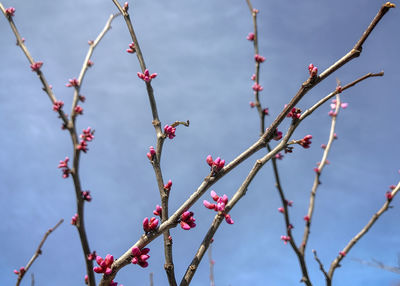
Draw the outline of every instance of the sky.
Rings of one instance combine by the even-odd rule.
[[[259,134],[259,118],[248,102],[253,100],[251,76],[254,70],[253,47],[246,37],[252,30],[252,20],[245,1],[142,0],[130,3],[131,18],[149,70],[159,74],[152,82],[162,125],[190,119],[190,128],[178,126],[175,139],[165,141],[162,163],[164,179],[173,181],[170,199],[170,211],[177,209],[200,184],[210,171],[205,159],[207,155],[219,156],[229,162],[255,142]],[[0,214],[3,220],[0,226],[0,275],[3,285],[12,285],[17,281],[13,270],[25,265],[34,252],[44,233],[62,217],[66,220],[46,241],[42,252],[21,284],[30,285],[30,273],[34,273],[36,285],[83,285],[84,261],[78,235],[70,220],[75,213],[75,196],[71,179],[63,179],[57,166],[59,161],[72,156],[72,145],[68,134],[60,129],[61,123],[23,53],[15,44],[15,38],[4,16],[0,20],[0,186]],[[390,10],[365,43],[361,56],[334,73],[305,96],[297,107],[305,110],[334,89],[337,77],[344,85],[369,72],[385,71],[385,77],[369,79],[343,93],[342,100],[350,105],[339,114],[337,125],[338,139],[334,143],[321,179],[306,257],[313,285],[324,285],[324,278],[312,256],[311,249],[316,249],[326,268],[338,253],[384,203],[388,187],[399,182],[399,131],[398,126],[400,63],[399,8]],[[90,126],[96,130],[94,141],[89,143],[89,151],[81,157],[81,178],[83,189],[92,191],[93,200],[85,206],[87,232],[91,248],[103,257],[109,253],[118,258],[137,241],[142,233],[141,223],[144,217],[150,217],[156,204],[160,203],[153,170],[146,156],[149,147],[156,142],[150,109],[144,84],[136,75],[140,68],[135,56],[125,52],[131,40],[122,17],[114,20],[110,30],[96,49],[92,58],[94,65],[87,73],[81,89],[87,100],[83,105],[84,115],[77,118],[78,131]],[[260,82],[264,89],[261,93],[261,103],[270,109],[267,125],[282,110],[308,76],[307,66],[312,63],[322,71],[348,52],[355,44],[384,1],[273,1],[253,0],[253,7],[258,8],[260,54],[267,58],[261,67]],[[298,285],[301,275],[296,258],[291,248],[279,239],[286,232],[282,215],[277,210],[281,205],[274,183],[271,164],[267,164],[259,173],[244,197],[231,212],[234,225],[223,224],[214,237],[215,285]],[[64,101],[68,113],[74,91],[65,87],[68,80],[78,75],[88,48],[87,41],[96,38],[111,13],[117,11],[112,1],[36,1],[8,0],[1,3],[16,8],[14,20],[34,59],[45,62],[42,69],[57,98]],[[395,267],[400,250],[399,203],[396,197],[393,206],[359,242],[343,260],[333,279],[334,285],[394,285],[400,281],[398,274],[360,264],[351,259],[378,260]],[[299,146],[278,163],[283,187],[287,197],[295,203],[290,210],[296,241],[300,241],[314,175],[313,169],[322,156],[320,145],[328,141],[330,124],[328,102],[305,120],[292,137],[299,140],[307,134],[313,134],[311,149],[304,149]],[[188,232],[178,228],[172,230],[176,276],[180,280],[215,215],[200,203],[210,197],[208,191],[191,209],[195,214],[197,226]],[[122,268],[115,280],[124,285],[149,285],[149,273],[154,272],[154,285],[166,285],[161,238],[150,244],[149,267],[144,269],[134,265]],[[232,196],[245,178],[255,161],[265,155],[265,150],[260,150],[212,187],[217,193]],[[200,265],[191,285],[208,285],[209,266],[206,258]],[[279,129],[285,131],[290,122],[287,118]]]

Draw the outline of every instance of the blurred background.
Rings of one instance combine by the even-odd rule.
[[[209,154],[230,161],[256,141],[259,135],[259,120],[256,111],[248,106],[253,97],[251,76],[254,72],[253,46],[245,37],[253,30],[252,19],[245,0],[131,1],[129,12],[149,70],[159,74],[152,82],[163,126],[174,122],[190,120],[190,128],[178,126],[175,139],[165,141],[162,163],[164,179],[173,181],[170,200],[170,213],[178,208],[210,172],[204,158]],[[13,285],[17,279],[13,271],[25,265],[33,254],[44,233],[62,217],[66,220],[46,241],[41,255],[24,278],[22,285],[30,285],[30,273],[34,273],[36,285],[83,285],[85,267],[78,235],[70,220],[76,211],[72,179],[62,179],[58,163],[67,156],[72,157],[72,147],[68,132],[60,130],[61,123],[39,81],[19,47],[5,17],[1,16],[0,21],[0,214],[3,219],[0,225],[0,275],[3,285]],[[390,10],[365,43],[362,54],[327,79],[306,95],[298,106],[304,111],[335,88],[337,77],[344,85],[369,72],[385,71],[385,77],[369,79],[342,94],[342,100],[350,105],[338,116],[337,131],[339,140],[335,141],[328,159],[331,163],[322,174],[307,253],[307,263],[313,285],[324,285],[324,278],[310,251],[315,248],[327,268],[338,253],[384,203],[386,190],[399,181],[399,78],[399,8]],[[81,180],[83,189],[92,191],[93,201],[85,205],[85,216],[90,247],[103,257],[109,253],[117,258],[136,242],[143,232],[141,222],[160,202],[153,171],[146,156],[149,146],[156,144],[151,114],[144,83],[135,75],[140,69],[136,56],[125,52],[131,40],[123,18],[119,16],[92,56],[94,65],[86,74],[81,90],[86,99],[83,116],[78,116],[77,125],[79,131],[90,126],[96,130],[94,141],[89,143],[89,152],[81,156]],[[258,15],[260,54],[267,59],[261,66],[260,83],[265,88],[261,93],[262,104],[270,110],[267,125],[282,110],[308,76],[307,66],[312,63],[323,71],[353,47],[384,1],[323,1],[307,0],[299,2],[253,0],[253,5],[260,11]],[[274,183],[271,164],[267,164],[252,183],[246,195],[231,212],[235,225],[223,224],[214,236],[215,285],[298,285],[301,275],[297,260],[291,248],[279,239],[285,232],[283,217],[277,210],[281,205]],[[65,102],[64,110],[69,114],[74,90],[64,87],[70,78],[78,77],[88,46],[87,41],[96,38],[111,13],[118,12],[112,1],[6,1],[2,5],[16,7],[14,19],[35,61],[44,61],[42,69],[57,98]],[[309,134],[313,135],[311,149],[304,149],[298,146],[279,163],[280,176],[287,198],[295,202],[290,210],[296,242],[301,241],[310,192],[314,177],[313,169],[322,156],[321,144],[327,143],[331,119],[329,103],[321,107],[296,130],[293,138],[300,139]],[[400,281],[398,274],[362,264],[351,258],[366,260],[376,259],[392,266],[397,266],[397,254],[400,250],[399,203],[396,197],[389,210],[343,260],[333,279],[334,285],[394,285]],[[193,208],[197,226],[188,232],[176,227],[172,232],[176,275],[179,282],[216,213],[204,208],[201,201],[210,198],[208,191]],[[150,244],[149,267],[145,269],[132,265],[122,269],[115,280],[124,285],[149,285],[149,273],[154,272],[154,285],[167,285],[161,238]],[[217,193],[232,196],[247,175],[255,161],[266,153],[262,149],[212,187]],[[191,284],[209,285],[209,266],[205,256]],[[290,123],[288,118],[279,129],[285,131]]]

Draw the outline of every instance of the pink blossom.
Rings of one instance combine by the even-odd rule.
[[[168,125],[165,125],[164,130],[165,135],[170,139],[172,139],[176,136],[175,134],[176,128],[173,127]]]
[[[85,154],[88,150],[86,141],[82,140],[81,140],[79,145],[77,146],[77,150],[80,150],[84,152]]]
[[[69,159],[67,156],[64,161],[60,160],[58,167],[59,168],[61,168],[63,173],[62,177],[65,178],[69,177],[70,171],[69,166],[68,168],[68,163]]]
[[[279,207],[278,210],[280,213],[284,213],[285,211],[283,207]]]
[[[39,62],[41,61],[37,62],[36,62],[30,65],[30,66],[32,70],[32,71],[37,72],[39,71],[43,64],[43,62]]]
[[[156,152],[153,146],[150,146],[149,148],[149,152],[147,154],[147,158],[148,156],[149,160],[153,160],[156,153]]]
[[[97,256],[96,251],[92,251],[94,252],[88,254],[87,257],[88,260],[90,261],[94,260]]]
[[[223,168],[225,164],[225,160],[221,160],[221,158],[219,157],[216,158],[214,162],[213,159],[211,155],[208,155],[206,159],[206,161],[211,168],[211,170],[213,173],[217,173],[218,172]]]
[[[123,8],[124,11],[127,12],[129,8],[129,3],[127,2],[125,2]]]
[[[79,86],[79,81],[75,78],[71,79],[69,79],[69,83],[66,84],[66,87],[73,87],[71,86],[75,87]]]
[[[133,41],[130,45],[129,43],[129,49],[126,50],[126,52],[131,53],[135,53],[136,51],[135,45]]]
[[[79,217],[78,214],[76,214],[72,217],[71,221],[71,225],[76,225]]]
[[[6,9],[5,8],[5,12],[8,17],[13,17],[16,10],[14,7],[10,7]]]
[[[77,114],[78,114],[82,115],[83,113],[83,108],[78,105],[74,108],[74,112]]]
[[[301,110],[299,108],[293,107],[290,112],[285,116],[287,117],[291,117],[293,119],[299,119],[301,116]],[[285,107],[287,106],[286,104]]]
[[[90,67],[92,67],[94,64],[94,62],[89,59],[87,62],[87,66]]]
[[[291,240],[290,236],[288,236],[282,235],[281,238],[282,241],[283,239],[285,246],[287,243],[287,242]]]
[[[60,111],[64,104],[64,102],[62,101],[55,101],[53,105],[53,110],[57,112],[59,112]]]
[[[132,249],[132,253],[133,257],[130,263],[137,264],[143,268],[145,268],[148,266],[148,262],[147,261],[150,257],[148,254],[150,250],[149,248],[143,248],[141,251],[138,247],[134,246]]]
[[[305,215],[303,219],[307,222],[311,221],[310,220],[310,218],[307,214],[306,217]]]
[[[273,138],[274,140],[278,141],[282,138],[283,134],[280,130],[279,132],[277,128]]]
[[[257,63],[261,63],[265,61],[265,57],[262,56],[258,54],[257,53],[254,57],[254,58]]]
[[[312,64],[311,63],[308,67],[309,73],[311,77],[315,77],[316,76],[318,72],[318,68],[316,67]]]
[[[344,257],[345,255],[346,257],[346,252],[344,251],[340,251],[339,254]]]
[[[257,83],[254,83],[253,87],[252,85],[252,89],[256,92],[259,92],[263,90],[263,87]]]
[[[93,140],[94,138],[94,130],[91,130],[91,127],[86,128],[88,129],[83,129],[82,134],[80,136],[81,139],[85,141],[89,141],[88,142]]]
[[[99,266],[93,268],[93,271],[97,273],[104,273],[108,275],[111,274],[112,270],[111,267],[114,260],[113,256],[109,254],[108,253],[103,261],[103,258],[99,256],[96,257],[96,262],[97,262]]]
[[[247,37],[247,40],[252,41],[254,41],[255,35],[253,32],[251,32],[247,35],[246,39]]]
[[[254,74],[251,76],[251,80],[255,81],[256,79],[256,75]]]
[[[154,215],[161,217],[162,215],[162,207],[158,205],[156,205],[156,208],[153,212]]]
[[[158,75],[156,74],[158,73],[154,73],[150,75],[149,71],[147,69],[143,72],[145,73],[141,73],[139,72],[137,73],[138,77],[146,82],[149,82]]]
[[[172,186],[172,182],[170,179],[167,183],[167,184],[164,185],[164,190],[169,192]]]
[[[22,267],[18,270],[20,271],[14,270],[13,272],[17,275],[23,275],[25,272],[26,271],[24,267]]]
[[[334,139],[338,139],[338,137],[336,133],[334,133],[333,137]]]
[[[186,230],[190,230],[190,229],[195,227],[196,226],[195,219],[193,216],[195,214],[192,212],[186,211],[181,215],[181,219],[180,224],[182,229]]]
[[[229,224],[234,224],[234,222],[229,214],[226,214],[225,217],[225,221]]]
[[[280,152],[276,154],[275,157],[277,159],[282,160],[284,156],[280,153],[282,152]]]
[[[385,195],[388,200],[392,200],[393,197],[392,192],[388,191],[387,191]]]
[[[89,281],[88,275],[86,274],[84,278],[85,284],[88,285]]]
[[[249,104],[251,108],[254,108],[255,107],[255,103],[251,101],[250,100]]]
[[[258,14],[259,12],[259,10],[254,8],[253,10],[253,14]]]
[[[83,199],[84,200],[89,202],[93,199],[92,198],[90,194],[90,191],[83,191],[82,190],[81,195]]]
[[[147,233],[152,231],[156,229],[158,225],[159,221],[159,220],[154,217],[151,218],[149,222],[149,220],[147,216],[143,221],[143,230]]]
[[[306,148],[304,149],[310,148],[311,143],[312,135],[307,135],[297,143],[300,145],[304,148]]]
[[[321,147],[322,149],[326,149],[327,145],[325,144],[321,144]]]

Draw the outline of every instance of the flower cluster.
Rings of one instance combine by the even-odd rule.
[[[218,196],[215,191],[212,190],[210,196],[211,194],[212,199],[216,202],[216,204],[208,202],[207,200],[204,200],[203,203],[204,206],[209,209],[212,209],[217,212],[222,212],[222,214],[224,214],[226,222],[229,224],[233,224],[234,222],[229,214],[225,214],[224,211],[225,211],[225,207],[228,201],[228,197],[225,194],[221,197]]]
[[[254,58],[257,63],[261,63],[265,61],[265,57],[262,56],[258,54],[257,53],[254,57]]]
[[[64,161],[60,160],[60,162],[58,166],[58,168],[61,168],[63,173],[62,177],[65,178],[69,177],[70,171],[69,166],[68,168],[68,163],[69,159],[67,156]]]
[[[186,211],[181,215],[180,222],[181,228],[185,230],[190,230],[190,229],[195,227],[196,226],[195,219],[193,216],[195,214],[192,212]]]
[[[149,220],[147,216],[143,221],[143,230],[147,233],[152,231],[156,229],[158,225],[159,221],[159,220],[154,217],[153,217]]]
[[[263,90],[263,87],[257,83],[254,83],[252,87],[252,88],[255,92],[259,92]]]
[[[167,184],[164,185],[164,190],[167,192],[169,192],[172,186],[172,182],[170,179],[167,183]]]
[[[53,105],[53,110],[57,112],[59,112],[60,111],[64,104],[64,102],[62,101],[55,101]]]
[[[126,52],[131,53],[135,53],[136,51],[135,45],[133,41],[130,45],[129,43],[129,49],[126,50]]]
[[[8,17],[13,17],[16,10],[14,7],[10,7],[6,9],[5,8],[5,12]]]
[[[77,105],[74,109],[74,112],[77,114],[82,115],[83,113],[83,108],[81,106]]]
[[[157,76],[157,73],[154,73],[150,75],[149,71],[147,69],[142,73],[138,72],[137,74],[139,78],[146,82],[150,82],[151,80]]]
[[[288,236],[282,235],[281,237],[281,241],[282,239],[285,245],[286,245],[288,241],[289,242],[291,240],[290,236]]]
[[[79,218],[78,214],[76,214],[72,217],[71,221],[71,225],[77,225],[78,219]]]
[[[331,109],[328,114],[329,116],[333,116],[332,117],[337,115],[337,113],[335,112],[337,104],[337,100],[335,99],[333,99],[331,104],[330,105]],[[348,103],[341,103],[340,106],[342,109],[346,109],[348,107]]]
[[[39,71],[43,64],[43,62],[36,62],[30,65],[30,66],[32,70],[32,71],[37,72]]]
[[[73,87],[71,86],[75,87],[79,86],[79,81],[75,78],[71,79],[69,79],[69,83],[66,84],[66,87]]]
[[[99,273],[104,273],[108,275],[112,273],[111,267],[114,260],[113,256],[109,254],[107,254],[104,260],[101,256],[97,256],[96,258],[96,262],[97,262],[99,266],[94,267],[93,270],[94,272]]]
[[[150,160],[152,161],[153,160],[156,153],[156,152],[153,146],[150,146],[149,149],[149,153],[148,151],[147,156],[149,159]]]
[[[165,135],[170,139],[172,139],[176,136],[175,134],[176,128],[173,127],[168,125],[165,125],[164,130]]]
[[[247,35],[246,39],[247,37],[247,40],[252,41],[254,41],[255,37],[255,34],[252,32],[251,32]]]
[[[158,205],[156,205],[156,208],[153,212],[154,215],[161,217],[162,215],[162,207]]]
[[[20,271],[16,270],[12,271],[17,275],[23,275],[24,274],[26,270],[25,271],[25,267],[22,267],[18,270]]]
[[[87,127],[89,128],[83,130],[83,132],[80,136],[81,140],[82,139],[77,147],[77,150],[83,151],[85,154],[88,150],[87,146],[88,146],[87,142],[89,142],[93,140],[94,136],[94,130],[91,130],[91,127]]]
[[[300,118],[301,116],[301,110],[299,108],[293,107],[289,113],[288,113],[286,117],[290,117],[295,120]],[[286,104],[285,107],[287,106]]]
[[[225,160],[221,160],[221,158],[219,157],[216,158],[214,162],[213,159],[211,155],[208,155],[206,159],[206,161],[211,168],[211,170],[213,173],[217,173],[218,172],[223,168],[225,164]]]
[[[131,261],[131,263],[136,264],[137,264],[143,268],[145,268],[148,266],[148,262],[147,261],[150,257],[148,254],[150,250],[149,248],[144,248],[141,250],[137,247],[136,246],[132,248],[132,255],[134,256]]]
[[[316,76],[318,72],[318,68],[316,67],[311,63],[308,67],[309,73],[312,78]]]
[[[300,145],[304,148],[306,149],[310,148],[311,143],[312,135],[306,135],[303,139],[299,140],[298,143]]]
[[[82,191],[81,194],[82,199],[89,202],[93,199],[92,198],[90,194],[90,191]]]
[[[85,141],[92,141],[94,138],[94,130],[91,130],[91,127],[86,128],[88,129],[83,129],[83,131],[81,132],[83,132],[80,136],[81,139]]]

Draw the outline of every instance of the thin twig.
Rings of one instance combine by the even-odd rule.
[[[150,275],[150,286],[153,286],[154,285],[153,276],[153,272],[150,272],[149,277]]]
[[[359,263],[374,267],[375,267],[392,272],[398,274],[400,274],[400,268],[397,266],[393,266],[385,265],[384,263],[375,260],[371,262],[372,261],[361,260],[363,259],[352,258],[352,260],[359,262]]]
[[[322,158],[318,166],[315,170],[315,177],[313,185],[311,190],[309,206],[307,214],[307,218],[305,222],[304,232],[302,242],[300,247],[300,251],[304,257],[304,255],[310,232],[310,228],[313,216],[313,213],[315,205],[315,198],[318,186],[321,184],[320,179],[321,173],[326,163],[329,152],[331,148],[332,144],[335,139],[335,134],[336,120],[340,110],[340,98],[339,94],[336,94],[336,105],[333,117],[332,115],[330,132],[328,142],[324,150]]]
[[[31,266],[38,257],[41,253],[42,255],[42,248],[47,238],[53,231],[57,229],[57,227],[65,220],[61,219],[55,226],[49,229],[48,230],[44,235],[35,252],[32,257],[24,268],[26,270],[24,271],[20,271],[19,275],[18,276],[16,286],[20,285],[21,281]],[[32,284],[34,283],[34,279],[33,274],[31,275],[32,279]]]
[[[324,267],[322,263],[318,257],[317,255],[317,251],[313,249],[312,251],[314,255],[315,260],[316,260],[320,267],[320,269],[323,273],[326,279],[328,279],[328,275],[324,268]]]
[[[358,234],[353,237],[334,260],[332,262],[328,274],[327,286],[331,286],[332,282],[333,275],[336,268],[340,266],[340,261],[348,254],[351,249],[369,230],[380,217],[382,214],[388,210],[393,199],[399,191],[400,187],[400,183],[399,181],[395,188],[391,191],[390,196],[379,210],[374,214],[366,225],[361,230]]]
[[[212,257],[212,246],[211,244],[208,250],[209,261],[210,275],[210,286],[215,286],[214,273],[214,265],[215,263]]]

